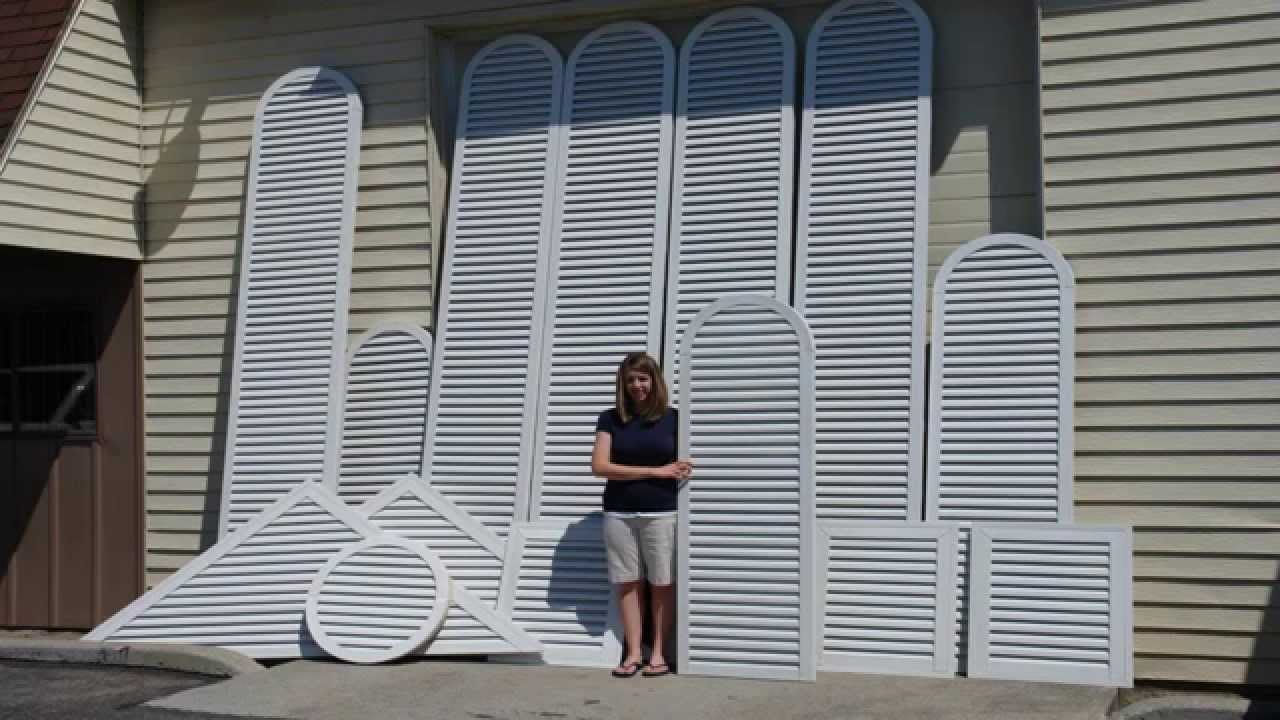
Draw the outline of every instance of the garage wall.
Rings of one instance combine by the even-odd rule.
[[[1067,256],[1078,278],[1078,348],[1076,494],[1079,521],[1135,524],[1137,677],[1275,684],[1280,676],[1280,452],[1280,147],[1280,8],[1273,0],[1128,2],[1042,0],[1042,44],[1046,226],[1048,237]]]

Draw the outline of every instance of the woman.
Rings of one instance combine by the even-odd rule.
[[[675,615],[673,577],[678,484],[691,475],[692,462],[677,459],[677,418],[675,409],[668,406],[668,392],[656,362],[644,352],[627,354],[617,370],[615,392],[616,406],[600,414],[592,457],[592,473],[607,480],[603,494],[604,532],[611,583],[615,585],[624,632],[626,656],[613,673],[615,677],[631,677],[641,671],[643,618],[642,595],[645,578],[651,586],[653,641],[649,663],[642,670],[647,678],[671,672],[665,654]]]

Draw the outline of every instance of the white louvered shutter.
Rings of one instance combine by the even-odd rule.
[[[548,336],[543,351],[538,439],[533,464],[531,519],[576,519],[600,508],[601,481],[590,474],[589,462],[597,414],[614,404],[614,379],[618,363],[626,352],[645,350],[657,358],[660,349],[669,198],[674,88],[674,51],[665,36],[651,25],[626,22],[604,26],[584,38],[571,56],[566,74],[564,121],[561,132],[556,224],[551,247]]]
[[[542,660],[550,664],[590,667],[611,667],[620,660],[621,644],[616,627],[616,613],[599,518],[589,518],[570,523],[544,522],[516,525],[509,536],[498,612],[543,644]]]
[[[708,306],[692,320],[683,339],[681,377],[686,393],[685,409],[680,415],[680,456],[693,458],[696,471],[681,494],[678,550],[680,573],[680,667],[682,672],[735,677],[814,680],[818,652],[815,584],[818,580],[813,475],[813,340],[804,322],[792,309],[765,295],[734,295]]]
[[[955,631],[957,530],[951,525],[821,523],[820,553],[826,580],[825,586],[821,667],[825,670],[951,677],[955,672]]]
[[[307,480],[86,636],[90,641],[178,643],[228,648],[255,658],[295,658],[324,655],[305,632],[305,602],[316,573],[339,552],[376,534],[376,529],[326,488]]]
[[[221,538],[310,477],[333,481],[337,465],[342,406],[351,263],[362,107],[352,82],[332,69],[311,67],[296,70],[275,81],[258,104],[249,166],[235,330],[235,343],[219,531]]]
[[[792,194],[794,144],[795,46],[787,24],[771,13],[751,7],[721,11],[698,24],[684,41],[680,57],[672,217],[663,365],[676,399],[679,355],[678,341],[695,313],[724,295],[739,293],[758,293],[787,301],[790,293]]]
[[[817,457],[815,466],[819,519],[910,521],[919,520],[923,471],[925,317],[930,146],[931,31],[927,19],[911,0],[843,0],[821,15],[809,37],[806,58],[799,187],[795,303],[814,333],[817,352]]]
[[[554,47],[531,35],[512,35],[489,44],[471,62],[465,74],[457,130],[446,246],[428,422],[428,447],[423,476],[453,502],[503,536],[512,522],[527,515],[527,488],[536,411],[537,383],[543,312],[556,163],[556,127],[560,117],[562,62]]]
[[[353,545],[337,554],[316,573],[307,597],[305,611],[308,631],[319,646],[334,657],[350,662],[370,664],[388,662],[405,656],[430,640],[443,624],[450,597],[450,584],[446,569],[425,546],[388,538],[378,538]]]
[[[1133,681],[1132,534],[1129,528],[1091,527],[1005,527],[974,527],[969,675],[978,677],[1130,687]]]
[[[417,474],[421,470],[430,379],[431,337],[425,330],[409,322],[390,321],[377,324],[356,340],[348,357],[345,407],[343,417],[342,450],[338,482],[338,494],[350,504],[359,505],[408,474]]]

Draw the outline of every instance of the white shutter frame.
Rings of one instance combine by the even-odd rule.
[[[994,247],[1009,246],[1040,255],[1053,269],[1057,276],[1058,293],[1057,432],[1056,444],[1057,464],[1057,515],[1053,522],[1070,523],[1073,517],[1073,428],[1075,345],[1074,279],[1070,266],[1056,249],[1042,240],[1021,234],[1000,233],[986,236],[966,243],[953,252],[942,265],[935,280],[933,295],[933,319],[929,390],[927,463],[925,521],[960,520],[943,516],[940,507],[942,487],[943,392],[946,381],[944,362],[947,345],[948,282],[956,268],[976,253]],[[990,517],[982,521],[1003,522],[1019,518]],[[998,287],[1003,278],[994,278],[989,284]]]
[[[685,329],[680,325],[711,301],[682,300],[681,255],[686,244],[683,239],[685,228],[687,154],[692,56],[696,46],[717,24],[751,19],[766,25],[780,45],[782,70],[779,79],[776,126],[779,137],[776,167],[776,195],[773,212],[774,256],[772,295],[786,303],[791,295],[792,232],[794,180],[796,49],[794,36],[785,22],[775,14],[758,8],[738,7],[715,13],[696,24],[682,44],[679,55],[675,127],[675,155],[667,275],[667,290],[662,364],[675,401],[679,397],[677,363],[680,357],[677,344]],[[731,274],[717,286],[711,284],[702,286],[702,291],[716,296],[767,291],[762,282],[760,287],[744,288]],[[741,206],[742,202],[731,188],[722,188],[717,196],[720,203]],[[734,210],[727,208],[720,212],[722,222]]]
[[[1133,545],[1131,528],[1099,526],[1020,526],[975,527],[972,531],[972,563],[968,675],[974,677],[1126,687],[1133,686]],[[1058,554],[1071,545],[1107,544],[1107,630],[1105,640],[1108,660],[1106,668],[1090,668],[1065,656],[1057,663],[1044,656],[1055,652],[1049,647],[1037,660],[992,658],[992,639],[1010,639],[1023,642],[1014,629],[1003,633],[995,630],[992,615],[992,588],[996,577],[1016,585],[1018,567],[1009,568],[993,559],[993,546],[995,542],[1020,543],[1033,550],[1038,546],[1053,545]],[[1040,593],[1023,595],[1019,600],[1021,607],[1004,612],[1022,614],[1027,622],[1036,626],[1039,635],[1050,636],[1050,628],[1067,628],[1063,634],[1068,637],[1097,635],[1096,627],[1091,633],[1069,629],[1071,612],[1082,615],[1087,611],[1059,609],[1057,605],[1070,604],[1071,580],[1079,580],[1069,569],[1080,566],[1080,558],[1070,558],[1061,564],[1063,586],[1053,587],[1051,581],[1040,581]],[[1046,552],[1034,563],[1041,574],[1052,571],[1052,554]],[[1045,615],[1058,610],[1057,624],[1046,624]]]
[[[275,81],[259,100],[255,114],[253,137],[247,173],[247,183],[236,308],[236,327],[231,375],[230,400],[219,519],[218,537],[223,538],[240,523],[233,521],[241,484],[234,477],[240,429],[240,404],[243,386],[246,325],[250,307],[252,254],[256,245],[259,184],[262,171],[262,146],[266,113],[275,95],[290,84],[305,80],[333,82],[345,96],[345,139],[341,205],[337,234],[337,260],[334,282],[333,324],[329,348],[329,385],[323,450],[303,452],[321,461],[320,480],[331,488],[335,486],[339,459],[345,379],[344,365],[350,294],[352,257],[363,107],[354,84],[341,73],[322,67],[303,67],[290,72]],[[271,493],[273,501],[286,493],[286,488]]]
[[[470,129],[472,79],[488,58],[501,50],[525,44],[547,61],[550,72],[549,100],[545,110],[546,144],[542,151],[545,159],[538,216],[538,232],[528,334],[526,378],[539,378],[548,278],[548,254],[546,250],[551,234],[555,188],[557,148],[562,104],[563,61],[554,47],[541,38],[531,35],[517,34],[502,37],[481,49],[470,62],[463,77],[454,152],[445,246],[435,343],[422,476],[432,482],[439,477],[437,456],[443,449],[439,440],[442,389],[453,384],[448,374],[451,360],[449,349],[452,338],[451,302],[455,282],[459,277],[456,267],[460,241],[458,237],[460,207],[469,195],[463,186]],[[526,382],[521,403],[521,427],[519,437],[512,439],[518,448],[512,479],[512,505],[509,518],[498,520],[495,530],[505,534],[512,523],[525,520],[529,513],[529,476],[537,416],[538,382]],[[477,508],[467,508],[468,502],[458,502],[473,514]]]
[[[614,404],[614,368],[626,350],[644,350],[656,358],[661,355],[664,284],[653,279],[662,277],[666,264],[672,161],[675,51],[666,35],[650,24],[627,21],[602,26],[582,39],[571,54],[566,69],[559,139],[553,230],[548,248],[549,256],[544,340],[540,362],[537,425],[531,477],[529,520],[563,520],[580,516],[567,506],[575,503],[561,499],[544,504],[543,481],[548,474],[546,462],[552,435],[582,436],[581,474],[587,486],[585,495],[573,498],[589,512],[598,510],[599,484],[587,467],[596,416],[577,423],[561,416],[572,413],[561,405],[586,405],[595,402],[597,412]],[[601,335],[628,335],[638,339],[633,347],[603,337],[593,345],[602,362],[607,351],[611,365],[596,378],[584,371],[564,380],[571,387],[562,387],[555,374],[557,354],[564,349],[560,343],[562,250],[566,243],[564,236],[583,222],[589,225],[608,220],[591,216],[611,212],[592,209],[580,218],[567,207],[571,195],[569,186],[580,166],[590,175],[618,165],[607,156],[594,165],[588,161],[574,163],[576,112],[575,97],[584,55],[601,39],[615,43],[618,35],[643,37],[653,41],[652,52],[662,60],[661,85],[656,96],[647,99],[657,102],[657,111],[647,123],[656,126],[658,138],[650,149],[656,162],[652,191],[652,233],[647,272],[619,278],[625,271],[608,262],[621,247],[617,241],[599,249],[600,286],[606,290],[628,279],[647,282],[647,314],[642,326],[628,324],[621,327],[614,318],[602,316],[595,326]],[[634,249],[641,233],[603,230],[597,235],[608,235]],[[636,147],[632,132],[614,144],[625,147],[617,152],[632,155],[646,151]],[[566,339],[579,348],[586,344],[580,330],[586,324],[580,320],[566,329],[574,332]],[[626,297],[612,296],[609,302],[615,306],[627,301],[636,306],[638,293],[625,289]],[[635,47],[625,46],[618,64],[637,63]],[[621,85],[627,105],[637,102],[633,85]],[[593,137],[586,151],[593,155],[604,151],[603,143]],[[633,118],[627,123],[630,130],[647,118]],[[556,483],[562,497],[567,483],[563,478]],[[591,194],[607,192],[607,186],[595,188]],[[582,251],[583,240],[572,242]],[[631,165],[645,162],[631,157]],[[583,350],[577,350],[577,360],[582,360]],[[629,207],[638,202],[628,197]],[[553,511],[544,515],[544,505]],[[572,397],[560,398],[565,391]]]
[[[681,349],[681,375],[691,389],[692,353],[700,331],[720,313],[748,309],[770,314],[790,327],[797,347],[797,496],[798,592],[797,615],[798,662],[793,672],[779,672],[777,668],[747,663],[691,662],[690,633],[690,615],[695,608],[690,604],[691,563],[691,514],[690,483],[697,483],[697,474],[681,487],[677,544],[678,572],[678,628],[677,637],[678,667],[689,673],[770,679],[816,680],[821,631],[819,618],[821,602],[818,596],[819,565],[815,493],[813,478],[814,442],[814,341],[804,319],[790,307],[769,296],[747,294],[724,297],[701,310],[688,325]],[[696,408],[690,391],[690,403],[679,415],[679,455],[689,457]]]
[[[430,382],[430,371],[433,340],[430,333],[412,321],[393,319],[378,322],[354,340],[346,360],[347,370],[343,419],[342,449],[337,486],[338,494],[343,498],[356,493],[344,492],[354,476],[369,480],[382,479],[382,486],[362,487],[360,495],[375,495],[407,473],[419,473],[424,459],[421,451],[426,435],[426,419]],[[372,464],[366,462],[358,471],[348,469],[349,452],[360,443],[353,433],[359,424],[352,416],[353,405],[361,407],[383,404],[371,398],[363,397],[352,381],[354,372],[358,371],[377,378],[384,370],[374,358],[364,365],[362,352],[375,341],[400,334],[409,345],[399,352],[413,352],[421,349],[420,361],[425,365],[425,375],[421,379],[423,391],[419,408],[420,418],[405,415],[405,409],[395,414],[397,420],[419,420],[420,430],[414,430],[411,423],[388,429],[383,437],[398,440],[393,448],[401,453],[412,447],[419,452],[413,462],[384,455],[380,462]],[[399,378],[383,378],[373,382],[386,382],[388,388],[368,388],[371,393],[403,390],[403,383],[394,382]],[[369,497],[356,497],[359,502]]]
[[[957,532],[953,524],[890,524],[879,522],[855,523],[823,520],[820,524],[819,551],[824,578],[823,644],[820,668],[826,671],[881,673],[935,677],[950,677],[955,675]],[[859,600],[839,601],[833,590],[833,542],[841,540],[883,545],[874,556],[868,552],[852,554],[845,558],[865,566],[855,570],[871,588],[861,590],[860,594],[882,593],[883,602]],[[913,622],[907,615],[911,608],[900,602],[904,594],[920,597],[919,593],[904,592],[900,586],[920,587],[921,576],[933,574],[931,654],[927,657],[913,656],[893,645],[920,644],[909,629],[893,636],[893,631]],[[836,649],[828,646],[828,640],[833,637],[832,607],[838,609],[841,616],[859,618],[863,652],[853,648]],[[931,541],[936,564],[932,571],[911,566],[918,561],[919,550],[893,547],[903,542]],[[879,606],[894,616],[887,618],[867,609],[869,605]],[[865,611],[860,617],[856,609]]]
[[[923,497],[925,406],[925,333],[927,290],[929,189],[931,152],[932,27],[926,14],[912,0],[842,0],[819,16],[808,36],[805,58],[803,115],[798,186],[796,259],[793,305],[808,321],[815,334],[819,360],[838,363],[866,378],[872,365],[885,374],[901,368],[880,358],[884,345],[877,346],[872,358],[855,359],[841,346],[824,353],[824,342],[832,342],[840,329],[847,332],[837,337],[848,340],[851,319],[865,329],[867,314],[910,314],[907,326],[891,319],[874,326],[879,330],[901,330],[910,337],[905,406],[906,432],[891,431],[892,438],[877,437],[880,444],[905,443],[905,469],[896,475],[882,470],[872,484],[873,496],[882,497],[879,491],[889,488],[902,491],[902,504],[889,508],[882,503],[824,502],[824,481],[830,480],[835,491],[850,489],[839,477],[847,472],[838,468],[824,469],[828,462],[839,467],[854,462],[867,465],[883,464],[885,450],[843,451],[849,457],[829,461],[820,453],[815,467],[820,519],[917,521]],[[844,247],[855,249],[869,241],[881,255],[860,261],[846,258],[825,261],[844,269],[840,279],[863,272],[885,274],[910,273],[910,297],[892,303],[882,297],[891,291],[882,287],[866,300],[846,295],[836,314],[828,301],[822,314],[809,309],[812,222],[827,213],[846,214],[853,200],[870,201],[884,194],[879,186],[855,191],[843,182],[842,203],[826,211],[812,205],[815,175],[840,174],[827,157],[821,165],[815,163],[820,56],[825,31],[844,14],[879,13],[882,17],[896,10],[897,21],[913,23],[917,38],[898,41],[904,47],[915,46],[914,139],[894,139],[896,127],[881,127],[905,122],[900,118],[884,119],[885,111],[861,120],[852,112],[868,108],[853,104],[841,127],[858,131],[857,140],[879,139],[848,152],[848,159],[865,161],[866,154],[876,159],[877,169],[858,171],[873,180],[888,170],[882,166],[893,163],[893,171],[913,164],[912,203],[913,228],[909,237],[911,257],[906,261],[891,259],[905,239],[901,232],[885,227],[891,207],[866,208],[861,235],[873,231],[874,238],[866,242],[847,230]],[[843,406],[844,411],[857,415],[860,401],[848,399],[850,387],[873,391],[884,387],[883,378],[869,378],[853,385],[843,380],[831,388],[834,398],[825,398],[826,383],[819,377],[816,391],[818,404]],[[914,148],[914,161],[879,160],[876,150],[888,151],[907,146]],[[885,420],[870,419],[858,423],[883,437]],[[846,61],[855,75],[867,59],[864,52]],[[833,143],[853,143],[848,132],[839,132]],[[848,439],[852,432],[828,430],[829,435]],[[818,418],[817,433],[824,434],[822,418]],[[833,237],[822,243],[829,248],[837,242]],[[873,95],[878,78],[869,81]],[[869,59],[883,59],[884,50]]]

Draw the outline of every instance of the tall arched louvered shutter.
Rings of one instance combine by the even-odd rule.
[[[557,126],[560,116],[563,61],[548,43],[531,35],[511,35],[493,42],[476,54],[465,74],[458,120],[446,245],[428,421],[428,446],[424,479],[454,503],[502,535],[513,520],[527,514],[527,474],[532,456],[537,382],[543,311],[556,167]]]
[[[657,357],[661,340],[664,265],[666,256],[674,89],[674,50],[665,36],[651,25],[626,22],[604,26],[581,40],[568,62],[556,202],[556,220],[551,247],[547,340],[543,348],[539,428],[532,475],[532,519],[573,519],[599,509],[600,481],[587,471],[597,413],[614,404],[614,374],[624,353],[643,349]]]
[[[418,474],[421,469],[430,378],[431,337],[425,330],[409,322],[389,321],[379,323],[358,338],[349,354],[338,492],[345,501],[357,506],[410,474]]]
[[[693,29],[681,49],[677,103],[675,166],[663,369],[673,382],[678,377],[679,341],[686,325],[699,310],[723,296],[735,293],[759,293],[787,301],[790,291],[795,65],[794,38],[785,23],[771,12],[742,7],[713,14]]]
[[[691,320],[682,345],[681,375],[686,399],[680,418],[680,455],[694,459],[696,471],[681,494],[678,548],[680,575],[680,670],[696,674],[781,679],[815,679],[818,646],[816,534],[813,477],[813,340],[804,322],[792,309],[769,297],[736,294],[710,305]]]
[[[818,360],[816,403],[818,517],[822,519],[918,521],[923,471],[925,274],[927,263],[927,221],[930,143],[931,30],[927,19],[911,0],[844,0],[821,15],[809,37],[806,58],[799,188],[795,304],[814,331]]]
[[[248,178],[224,476],[219,535],[226,535],[310,477],[331,482],[338,464],[351,262],[362,106],[352,82],[332,69],[311,67],[295,70],[276,81],[263,96],[256,116]]]

